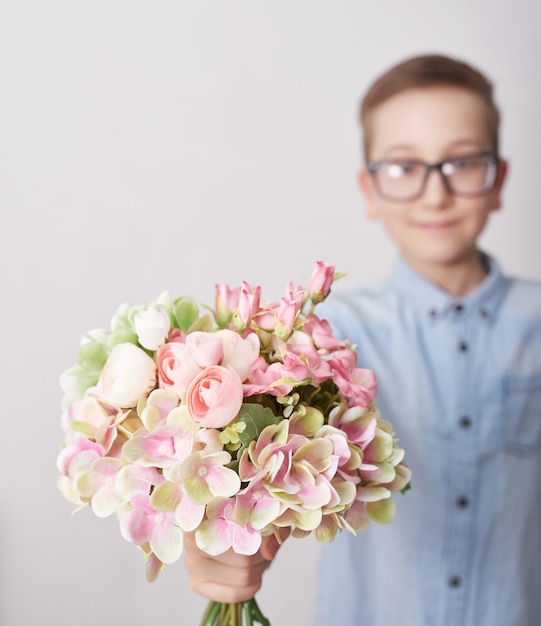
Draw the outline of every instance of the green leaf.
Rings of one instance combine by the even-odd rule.
[[[401,495],[402,494],[406,494],[412,487],[411,482],[408,482],[405,487],[400,490]]]
[[[78,360],[79,365],[87,372],[101,372],[108,356],[105,346],[96,342],[89,342],[81,345],[79,349]]]
[[[112,333],[110,343],[111,349],[115,346],[119,344],[126,343],[132,343],[138,346],[138,338],[135,332],[130,328],[125,328],[116,330]]]
[[[240,409],[237,421],[242,422],[246,424],[244,431],[238,434],[243,447],[247,447],[251,441],[256,440],[259,436],[263,429],[270,425],[275,425],[281,422],[283,418],[276,416],[270,408],[258,404],[244,403]]]
[[[212,331],[213,323],[213,318],[210,314],[205,314],[197,319],[189,328],[187,332],[191,333],[195,331],[208,332]]]
[[[175,325],[186,333],[199,317],[199,308],[195,301],[189,297],[179,297],[171,304],[171,311],[173,318],[174,325]]]

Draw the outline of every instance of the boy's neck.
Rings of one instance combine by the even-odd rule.
[[[488,269],[485,264],[481,252],[477,250],[468,257],[450,264],[420,264],[413,262],[407,258],[404,259],[417,273],[454,297],[462,297],[467,295],[480,285],[488,274]]]

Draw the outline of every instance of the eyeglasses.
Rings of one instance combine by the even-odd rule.
[[[416,159],[387,159],[369,162],[367,167],[375,182],[376,189],[382,198],[392,201],[403,202],[414,200],[420,197],[423,193],[432,170],[436,170],[440,173],[445,188],[449,194],[466,197],[474,197],[486,194],[493,190],[496,181],[499,159],[498,155],[493,152],[481,152],[479,153],[449,158],[438,163],[430,164]]]

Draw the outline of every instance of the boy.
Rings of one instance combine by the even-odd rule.
[[[496,262],[478,249],[477,242],[491,212],[499,208],[508,165],[498,155],[498,112],[493,102],[491,85],[478,71],[454,59],[434,55],[413,58],[389,70],[369,89],[361,108],[366,164],[359,177],[370,219],[380,219],[401,255],[389,279],[351,294],[334,294],[317,312],[330,320],[338,337],[349,337],[360,348],[359,364],[374,369],[379,380],[378,404],[383,416],[392,422],[413,473],[413,489],[398,502],[396,518],[390,526],[373,525],[358,538],[344,533],[322,550],[321,576],[315,622],[316,626],[536,626],[541,618],[541,467],[541,285],[503,277]],[[271,543],[251,559],[229,554],[213,561],[199,555],[188,540],[186,560],[195,590],[218,599],[240,600],[256,591],[267,561],[277,550]]]

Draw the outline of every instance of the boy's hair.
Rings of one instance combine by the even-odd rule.
[[[393,96],[410,89],[440,86],[454,86],[470,91],[479,97],[485,103],[487,110],[486,119],[490,138],[493,144],[492,149],[497,152],[499,143],[498,138],[500,115],[493,98],[493,87],[491,83],[481,72],[464,62],[442,55],[433,54],[417,56],[406,60],[391,68],[378,78],[367,91],[362,101],[360,109],[360,120],[364,136],[364,148],[365,158],[369,160],[369,146],[371,138],[371,130],[370,119],[372,113],[378,106]]]

